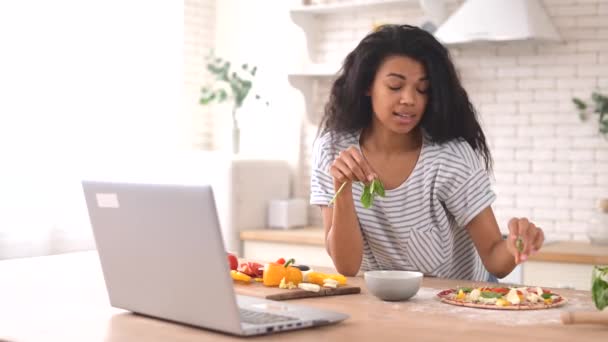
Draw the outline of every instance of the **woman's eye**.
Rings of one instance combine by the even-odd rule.
[[[421,94],[427,94],[428,92],[428,88],[422,88],[424,89],[418,88],[417,87],[417,91]]]
[[[401,89],[401,86],[388,86],[389,88],[390,89],[395,91]]]

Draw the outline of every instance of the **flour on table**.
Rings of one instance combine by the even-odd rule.
[[[407,301],[401,302],[385,302],[389,305],[391,305],[391,309],[432,314],[440,314],[447,319],[451,317],[472,320],[477,322],[486,321],[502,325],[528,325],[551,324],[561,324],[561,312],[566,311],[589,310],[589,306],[584,304],[587,298],[591,294],[575,294],[570,297],[566,297],[568,301],[565,305],[555,308],[535,310],[499,310],[472,308],[453,305],[441,302],[436,295],[441,290],[429,288],[420,288],[419,292],[412,298]]]

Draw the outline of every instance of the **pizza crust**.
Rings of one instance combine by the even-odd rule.
[[[437,295],[442,302],[454,305],[483,309],[502,310],[537,310],[548,309],[561,306],[567,303],[568,300],[564,297],[558,294],[559,298],[550,304],[545,304],[544,302],[538,303],[527,303],[505,306],[500,306],[493,304],[487,304],[468,302],[452,299],[451,297],[455,296],[457,290],[452,289],[440,291]]]

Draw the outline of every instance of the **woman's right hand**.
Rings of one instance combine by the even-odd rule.
[[[362,154],[360,150],[354,146],[350,146],[349,148],[340,152],[330,167],[330,173],[334,180],[334,187],[339,188],[345,181],[350,183],[358,181],[365,183],[368,183],[374,180],[377,176]]]

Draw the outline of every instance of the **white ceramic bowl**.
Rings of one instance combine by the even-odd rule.
[[[367,289],[374,295],[379,298],[386,301],[400,301],[409,299],[417,293],[422,282],[423,274],[419,272],[390,270],[384,270],[382,271],[369,271],[364,273],[364,277]]]

